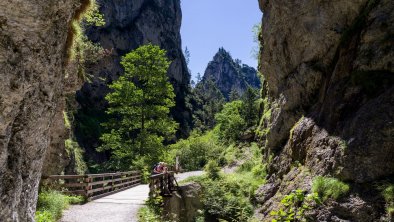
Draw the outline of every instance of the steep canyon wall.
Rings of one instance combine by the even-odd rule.
[[[335,177],[350,184],[351,190],[349,197],[328,204],[329,206],[315,211],[313,216],[318,221],[375,221],[382,220],[384,213],[384,201],[372,184],[392,177],[394,172],[394,68],[393,64],[394,52],[394,2],[389,0],[321,1],[277,1],[259,0],[260,6],[264,14],[262,22],[260,71],[264,76],[269,105],[267,109],[271,114],[262,125],[268,129],[262,138],[266,143],[265,152],[267,160],[273,159],[268,167],[269,173],[268,184],[260,188],[258,199],[262,205],[260,217],[268,219],[270,210],[277,209],[281,197],[296,188],[310,190],[313,177],[320,175]]]
[[[38,187],[44,155],[49,143],[49,128],[52,123],[55,111],[62,98],[62,91],[64,83],[64,68],[67,60],[66,45],[70,22],[75,12],[81,5],[79,0],[70,0],[48,1],[42,0],[11,0],[7,1],[0,1],[0,86],[1,90],[0,99],[0,196],[0,221],[33,221],[37,197]]]

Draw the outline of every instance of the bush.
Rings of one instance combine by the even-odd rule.
[[[200,135],[194,132],[188,139],[178,141],[177,143],[169,146],[169,149],[172,150],[171,153],[167,159],[168,162],[174,161],[176,156],[179,156],[180,162],[181,167],[187,171],[196,170],[202,169],[211,159],[216,159],[220,156],[224,149],[217,141],[213,132],[210,131],[203,135]],[[219,160],[219,162],[225,162],[220,160]]]
[[[386,210],[389,217],[394,218],[394,184],[385,184],[383,187],[382,194],[386,202]]]
[[[81,197],[69,196],[64,195],[57,191],[42,191],[39,195],[37,204],[36,221],[39,222],[54,222],[61,218],[63,210],[67,209],[70,204],[78,204],[83,202],[85,200]]]
[[[233,142],[237,141],[240,135],[245,129],[247,125],[246,122],[241,115],[243,105],[242,101],[237,100],[229,103],[225,104],[222,111],[214,116],[217,122],[219,130],[219,137],[222,141],[227,142]]]
[[[210,160],[205,167],[205,171],[207,172],[207,175],[210,179],[215,180],[219,178],[220,176],[220,168],[215,160]]]
[[[394,202],[394,184],[390,184],[388,185],[387,185],[385,189],[382,192],[383,196],[387,203],[389,203]]]
[[[285,196],[281,201],[282,207],[276,211],[276,210],[270,211],[270,215],[276,218],[271,221],[274,222],[281,222],[302,221],[311,221],[305,216],[305,211],[312,209],[313,202],[320,204],[320,201],[317,193],[314,193],[306,195],[305,191],[298,189]]]
[[[216,218],[228,221],[246,221],[252,216],[253,212],[253,207],[247,195],[245,195],[244,188],[241,184],[233,180],[229,180],[225,177],[219,180],[205,180],[202,184],[204,191],[204,195],[202,200],[204,205],[204,210],[207,214]]]
[[[312,187],[312,191],[318,193],[319,197],[324,201],[325,201],[330,198],[337,199],[342,196],[349,192],[349,185],[346,184],[342,182],[335,178],[332,178],[319,176],[314,179]]]

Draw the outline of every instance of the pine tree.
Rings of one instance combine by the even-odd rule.
[[[257,97],[258,99],[258,94],[257,90],[249,86],[245,92],[242,97],[243,108],[242,109],[242,117],[246,120],[247,126],[253,126],[257,124],[258,113],[258,109],[256,103]]]
[[[107,122],[105,125],[109,132],[102,135],[101,139],[103,143],[98,150],[110,150],[112,155],[111,159],[115,165],[115,169],[124,169],[137,164],[142,165],[150,164],[159,160],[164,151],[163,141],[168,138],[174,135],[177,125],[169,116],[170,108],[175,105],[174,99],[175,95],[172,85],[168,82],[167,72],[170,62],[166,56],[166,52],[158,47],[150,44],[140,47],[124,56],[121,61],[126,73],[108,87],[113,90],[105,97],[109,104],[108,114],[114,117],[111,121]]]

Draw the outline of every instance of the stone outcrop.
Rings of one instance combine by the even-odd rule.
[[[249,86],[253,88],[260,88],[260,81],[258,77],[257,72],[254,68],[249,66],[245,64],[241,64],[241,60],[234,60],[228,51],[222,48],[221,47],[215,55],[212,61],[210,61],[206,69],[202,80],[199,84],[205,84],[208,80],[212,80],[223,95],[227,100],[230,98],[230,93],[233,91],[237,93],[240,97],[244,93]]]
[[[189,183],[184,185],[179,186],[179,190],[173,193],[172,197],[168,197],[164,199],[163,213],[165,217],[171,221],[190,222],[194,222],[199,215],[198,209],[200,211],[203,207],[201,200],[202,187],[197,183]]]
[[[264,16],[262,24],[260,72],[264,75],[267,97],[271,114],[268,119],[265,151],[266,157],[272,156],[273,160],[269,165],[269,183],[260,189],[268,194],[261,193],[258,198],[262,206],[261,213],[263,219],[267,219],[269,211],[276,208],[281,197],[290,191],[288,184],[295,184],[294,188],[309,190],[314,176],[321,175],[336,177],[350,184],[351,191],[348,197],[330,203],[314,212],[316,221],[379,221],[385,213],[383,198],[378,190],[372,184],[393,176],[394,168],[394,115],[394,68],[393,64],[394,48],[393,32],[394,28],[394,1],[384,0],[331,1],[269,1],[259,0]],[[294,163],[301,163],[303,170],[296,171]]]
[[[0,221],[34,221],[34,215],[37,197],[38,187],[44,155],[49,144],[49,127],[53,121],[55,111],[61,98],[64,81],[64,69],[67,58],[67,48],[66,44],[68,36],[69,24],[75,12],[81,5],[80,1],[74,0],[47,1],[41,0],[30,0],[22,1],[10,0],[0,2],[0,87],[2,91],[0,95],[0,189]]]
[[[182,18],[180,4],[180,0],[139,0],[135,1],[125,0],[99,0],[100,11],[104,16],[106,24],[102,27],[94,27],[88,28],[87,33],[90,40],[99,44],[104,48],[110,51],[111,55],[99,61],[97,64],[87,67],[89,81],[85,83],[81,89],[77,94],[77,100],[82,108],[78,111],[77,120],[81,123],[76,129],[76,135],[81,146],[86,150],[86,154],[96,160],[105,160],[105,155],[95,153],[95,148],[99,145],[100,127],[100,123],[105,121],[105,112],[107,104],[104,98],[109,91],[107,85],[124,73],[120,62],[122,56],[144,44],[151,43],[158,45],[167,51],[168,57],[172,62],[168,71],[168,75],[176,94],[176,105],[171,111],[172,117],[181,125],[176,135],[179,137],[184,137],[188,135],[189,129],[191,122],[191,111],[187,108],[185,98],[189,90],[190,75],[188,71],[181,47],[180,27]],[[90,132],[85,133],[86,130]]]

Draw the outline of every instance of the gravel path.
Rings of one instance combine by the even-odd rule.
[[[60,222],[138,222],[137,213],[139,208],[144,204],[148,197],[149,191],[148,185],[144,184],[145,185],[140,185],[121,192],[98,199],[83,205],[74,205],[64,212],[63,216]],[[191,176],[203,175],[203,171],[195,171],[191,172],[188,172],[175,175],[178,182],[183,180]]]

